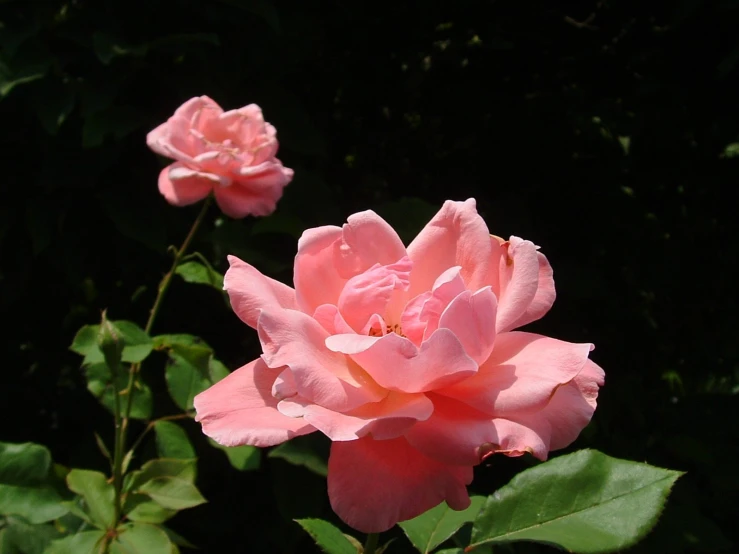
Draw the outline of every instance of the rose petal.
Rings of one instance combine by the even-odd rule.
[[[278,400],[281,400],[292,397],[297,395],[297,385],[290,369],[289,368],[282,371],[277,377],[271,388],[271,393],[274,398]]]
[[[325,434],[333,441],[347,441],[354,440],[371,433],[374,438],[384,439],[395,438],[403,434],[417,422],[427,419],[433,411],[433,403],[423,394],[408,394],[393,392],[379,402],[366,404],[346,413],[332,411],[297,397],[282,401],[278,406],[281,413],[299,415],[306,421]]]
[[[334,245],[341,240],[342,229],[335,226],[323,226],[305,230],[298,242],[298,250],[294,265],[294,282],[298,304],[301,310],[307,313],[312,313],[320,306],[325,304],[336,305],[346,280],[338,275],[334,266]]]
[[[177,206],[186,206],[197,202],[207,197],[214,186],[220,182],[217,176],[190,170],[178,161],[160,171],[158,184],[160,192],[170,204]]]
[[[468,356],[458,338],[449,329],[438,329],[429,340],[423,342],[419,348],[407,339],[393,333],[380,337],[364,337],[360,335],[334,335],[326,338],[326,345],[330,350],[350,355],[379,385],[388,389],[411,393],[423,392],[450,385],[473,375],[477,372],[477,365],[473,359]]]
[[[338,304],[339,309],[345,321],[357,332],[364,333],[368,332],[367,324],[373,315],[384,315],[396,290],[407,290],[409,283],[408,279],[412,265],[408,257],[404,256],[401,260],[393,264],[384,266],[376,264],[364,272],[349,279],[339,297]]]
[[[481,366],[477,374],[464,381],[437,391],[441,394],[457,399],[491,415],[507,417],[511,414],[541,409],[548,403],[557,388],[567,383],[581,372],[587,361],[588,355],[592,348],[592,344],[574,344],[535,334],[520,332],[498,334],[491,357]]]
[[[420,294],[407,304],[401,316],[401,325],[404,333],[413,343],[418,345],[432,334],[438,327],[439,318],[444,310],[453,299],[465,291],[466,287],[461,276],[461,266],[455,266],[443,272],[436,280],[431,291]]]
[[[296,309],[295,291],[286,285],[264,275],[249,264],[234,256],[227,256],[230,266],[224,277],[224,288],[228,293],[232,308],[242,321],[256,330],[258,317],[262,309],[269,309],[273,310],[281,308]]]
[[[428,397],[432,400],[434,407],[433,415],[426,420],[416,423],[405,435],[410,444],[428,456],[442,463],[461,465],[477,465],[481,460],[480,447],[487,443],[497,443],[498,437],[491,416],[475,409],[461,402],[437,394],[429,393]]]
[[[355,332],[344,319],[336,306],[331,304],[325,304],[318,307],[312,317],[330,334],[342,334],[347,333],[351,334]]]
[[[488,275],[491,256],[491,247],[489,231],[484,221],[477,213],[475,199],[470,199],[464,202],[446,201],[442,208],[411,243],[408,248],[408,254],[414,264],[411,279],[410,298],[431,289],[434,282],[449,267],[461,266],[461,275],[469,289],[477,290],[489,284],[485,282]]]
[[[503,252],[499,264],[499,282],[500,289],[498,293],[499,303],[498,307],[497,326],[498,332],[510,330],[518,326],[519,321],[527,321],[530,316],[527,312],[537,295],[540,277],[540,263],[536,246],[529,241],[525,241],[517,237],[511,237],[510,241],[502,244]],[[539,303],[545,299],[540,297]],[[537,305],[538,310],[542,307]],[[553,281],[551,284],[553,292]]]
[[[194,398],[194,406],[197,414],[195,420],[201,422],[204,433],[219,443],[228,446],[234,446],[246,444],[263,447],[275,445],[297,436],[314,432],[314,428],[302,420],[285,417],[276,408],[278,401],[272,397],[271,390],[274,380],[280,370],[269,368],[260,358],[238,369]]]
[[[293,172],[284,168],[287,173],[281,173],[277,170],[267,178],[275,179],[275,183],[285,183],[269,188],[252,188],[251,184],[257,185],[249,181],[236,181],[231,186],[215,187],[214,193],[217,204],[224,214],[236,219],[246,217],[247,215],[264,216],[271,214],[276,208],[277,201],[282,197],[284,186],[288,184]]]
[[[547,259],[541,252],[537,252],[537,257],[539,269],[538,282],[536,293],[523,314],[510,325],[510,329],[515,329],[541,318],[550,310],[556,298],[556,294],[552,268]]]
[[[378,533],[388,530],[398,522],[413,518],[446,500],[450,507],[457,510],[465,509],[470,503],[466,487],[472,480],[472,467],[446,465],[426,457],[408,444],[404,438],[380,441],[365,437],[354,441],[333,443],[329,460],[328,491],[332,508],[342,520],[355,529],[367,533]]]
[[[317,307],[323,304],[337,304],[340,293],[349,279],[365,271],[376,264],[387,265],[395,263],[406,255],[405,249],[397,234],[385,221],[372,211],[366,211],[350,216],[347,223],[341,229],[331,226],[307,230],[299,241],[294,270],[294,280],[299,305],[304,312],[313,313]]]
[[[449,329],[460,341],[467,355],[480,364],[486,361],[492,352],[496,334],[495,330],[496,318],[497,300],[490,287],[486,287],[476,292],[466,291],[459,295],[446,307],[439,320],[438,327],[444,329]]]
[[[604,373],[602,369],[589,359],[582,370],[572,381],[557,389],[549,403],[540,411],[518,416],[514,414],[509,418],[514,422],[531,430],[537,435],[548,450],[554,450],[566,447],[574,441],[591,419],[597,404],[598,388],[604,384]],[[543,460],[547,458],[534,451],[535,455]]]
[[[288,366],[291,370],[300,396],[334,411],[347,411],[368,402],[376,402],[387,396],[387,391],[378,386],[362,369],[345,356],[330,351],[324,344],[328,334],[318,322],[302,312],[286,309],[271,311],[264,310],[259,317],[257,328],[264,352],[263,357],[270,367]]]

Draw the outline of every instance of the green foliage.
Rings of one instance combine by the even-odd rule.
[[[52,541],[61,535],[52,524],[31,525],[19,518],[10,517],[6,519],[5,526],[0,532],[0,554],[43,554]]]
[[[295,521],[313,538],[316,543],[325,554],[357,554],[357,548],[340,530],[328,522],[318,519],[299,519]]]
[[[185,431],[175,423],[168,421],[157,421],[154,426],[156,438],[157,451],[160,457],[165,458],[192,459],[196,457],[194,448],[190,442]]]
[[[70,490],[80,495],[84,501],[84,510],[93,524],[100,529],[106,529],[112,526],[114,522],[114,509],[113,504],[114,494],[113,485],[107,482],[106,476],[100,472],[78,469],[72,469],[67,476],[67,483]]]
[[[634,462],[615,459],[593,450],[583,450],[573,454],[562,456],[518,474],[510,483],[488,498],[474,522],[471,547],[493,543],[525,540],[557,545],[572,552],[585,553],[614,552],[634,544],[653,527],[662,510],[671,488],[681,473]]]
[[[150,337],[137,325],[129,321],[114,321],[112,325],[119,331],[124,345],[121,356],[122,361],[131,363],[143,361],[151,352],[154,346]],[[104,362],[105,358],[98,344],[99,325],[86,325],[79,330],[75,336],[70,349],[84,357],[83,364],[88,365]]]
[[[50,452],[44,447],[33,443],[0,443],[0,515],[13,515],[20,516],[30,523],[42,523],[60,517],[69,512],[52,483]]]
[[[212,349],[198,338],[191,335],[164,335],[154,339],[158,349],[167,349],[170,358],[165,373],[168,389],[172,398],[179,407],[186,411],[193,409],[193,398],[198,394],[228,375],[228,370],[223,364],[214,358]]]
[[[85,366],[84,370],[87,381],[87,388],[99,402],[113,414],[115,410],[115,395],[120,391],[120,401],[125,402],[129,376],[124,371],[114,376],[109,367],[103,363],[95,363]],[[152,392],[150,388],[138,375],[134,380],[132,392],[133,396],[130,417],[134,419],[150,419],[153,408]]]
[[[105,534],[106,532],[99,530],[93,531],[84,531],[52,542],[50,547],[45,552],[45,554],[103,554]]]
[[[187,261],[177,266],[175,273],[188,283],[199,284],[210,286],[219,290],[223,290],[223,275],[217,272],[211,267],[196,261]]]
[[[157,477],[143,483],[138,489],[138,492],[148,495],[156,502],[162,506],[169,509],[178,510],[194,507],[206,502],[195,486],[186,480],[174,477]]]
[[[474,521],[484,502],[486,497],[472,496],[470,507],[462,511],[451,510],[445,502],[413,519],[398,523],[416,549],[423,554],[428,554],[452,536],[465,524]]]
[[[111,542],[110,549],[110,554],[171,554],[173,546],[168,536],[163,530],[156,526],[147,523],[135,522],[134,523],[126,524],[117,529],[118,533],[115,539]]]

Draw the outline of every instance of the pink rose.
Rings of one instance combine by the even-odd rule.
[[[333,509],[347,523],[362,532],[381,532],[444,501],[453,509],[465,509],[470,503],[466,487],[472,480],[474,466],[494,452],[516,457],[528,451],[543,461],[550,450],[570,445],[591,418],[605,373],[588,358],[592,344],[575,344],[513,329],[544,316],[556,298],[551,267],[533,243],[514,237],[507,241],[491,236],[472,199],[462,203],[449,201],[406,249],[393,229],[371,210],[350,216],[343,228],[330,226],[307,230],[299,241],[294,270],[294,289],[269,278],[234,256],[224,281],[234,310],[247,325],[257,329],[264,352],[260,358],[239,369],[195,398],[197,418],[206,434],[222,444],[268,446],[318,430],[333,440],[329,463],[328,492]]]
[[[177,206],[185,206],[202,200],[212,191],[221,210],[230,217],[242,218],[248,215],[263,216],[273,212],[284,188],[293,178],[293,169],[285,168],[275,156],[278,149],[275,128],[264,120],[260,107],[254,104],[226,112],[210,98],[203,96],[187,100],[169,120],[147,134],[147,144],[153,151],[177,161],[161,171],[159,178],[159,190],[168,202]]]

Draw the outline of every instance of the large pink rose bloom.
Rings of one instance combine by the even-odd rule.
[[[159,178],[159,190],[168,202],[177,206],[185,206],[202,200],[212,191],[221,210],[230,217],[242,218],[248,215],[263,216],[273,212],[284,188],[293,179],[293,170],[284,167],[276,157],[278,146],[275,127],[265,122],[259,105],[251,104],[239,109],[224,112],[220,106],[205,95],[187,100],[169,120],[147,134],[147,144],[153,151],[177,161],[161,171]]]
[[[294,269],[294,289],[271,279],[233,256],[224,282],[235,311],[244,322],[258,331],[264,354],[194,398],[198,418],[206,434],[222,444],[268,446],[318,430],[333,440],[329,462],[328,489],[332,508],[348,524],[362,532],[380,532],[446,501],[452,509],[465,509],[470,503],[466,487],[472,480],[473,467],[494,452],[516,457],[528,451],[543,461],[550,450],[568,446],[591,419],[605,373],[588,358],[592,344],[575,344],[513,329],[544,316],[556,298],[551,267],[533,243],[514,237],[507,241],[491,236],[472,199],[462,203],[449,201],[406,249],[394,230],[372,210],[354,214],[342,228],[330,226],[307,230],[300,239]]]

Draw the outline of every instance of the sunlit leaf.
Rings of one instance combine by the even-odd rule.
[[[681,473],[654,467],[646,464],[612,458],[593,450],[583,450],[572,454],[559,457],[520,473],[507,485],[488,498],[474,524],[471,547],[492,543],[525,540],[553,544],[572,552],[585,553],[614,552],[632,545],[647,533],[657,521],[672,486]]]

